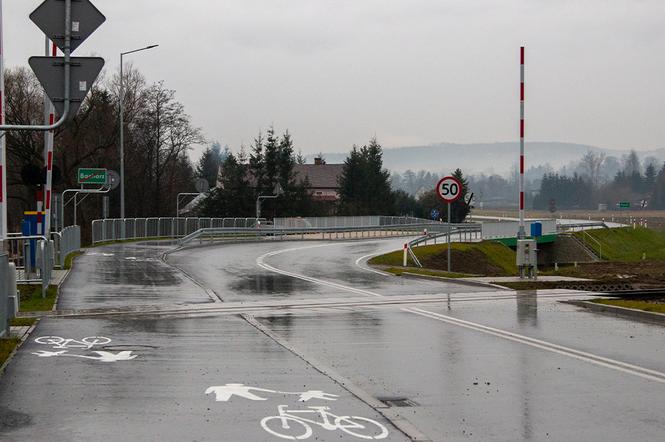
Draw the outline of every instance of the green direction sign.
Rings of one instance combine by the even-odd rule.
[[[107,170],[98,168],[79,168],[78,171],[78,184],[92,184],[103,185],[107,183]]]
[[[630,208],[630,202],[619,202],[618,205],[619,208]]]

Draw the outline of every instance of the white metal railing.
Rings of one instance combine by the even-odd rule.
[[[42,287],[42,292],[44,296],[49,285],[54,265],[54,255],[55,253],[54,242],[41,235],[29,236],[24,236],[20,234],[12,234],[10,233],[6,239],[8,258],[9,262],[14,264],[16,273],[16,279],[17,283],[28,284],[40,284]]]
[[[335,216],[331,217],[302,217],[274,218],[273,223],[276,228],[334,228],[357,227],[369,227],[388,226],[418,224],[438,224],[438,221],[409,217],[377,216]]]
[[[179,240],[180,245],[186,245],[196,240],[210,242],[228,240],[255,240],[259,238],[266,238],[279,240],[306,239],[328,240],[373,238],[420,235],[426,230],[439,232],[448,227],[443,223],[432,224],[406,224],[358,227],[277,227],[270,225],[251,228],[206,228],[195,231]]]
[[[175,218],[171,217],[155,218],[137,218],[93,220],[92,225],[92,244],[100,243],[98,242],[154,238],[177,238],[186,236],[198,230],[206,228],[254,228],[257,224],[256,218]]]
[[[9,286],[10,276],[8,272],[13,271],[10,266],[8,256],[6,253],[0,253],[0,337],[6,337],[9,333],[9,322],[10,318],[9,311]]]
[[[598,257],[602,262],[602,243],[597,239],[590,235],[587,230],[583,230],[582,239],[585,246],[593,252],[594,251],[592,247],[588,245],[586,240],[587,238],[592,242],[598,246]]]
[[[64,267],[66,258],[70,253],[81,250],[81,230],[80,226],[68,226],[60,232],[55,232],[52,234],[55,248],[55,262],[62,268]]]

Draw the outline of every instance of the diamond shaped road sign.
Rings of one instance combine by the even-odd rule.
[[[53,57],[35,56],[29,58],[29,63],[34,72],[59,115],[63,115],[64,109],[64,57]],[[99,57],[71,57],[70,110],[68,117],[71,118],[75,115],[104,65],[104,59]]]
[[[64,52],[65,34],[65,2],[62,0],[46,0],[30,14],[30,18],[44,33],[51,40],[55,43],[60,50]],[[72,52],[97,29],[107,18],[88,0],[73,0],[71,4],[71,39],[70,48]]]

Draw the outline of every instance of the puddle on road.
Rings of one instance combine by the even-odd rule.
[[[122,260],[117,262],[115,268],[111,270],[107,267],[98,267],[89,276],[89,281],[93,283],[118,285],[116,284],[120,284],[144,286],[174,286],[179,284],[180,280],[171,269],[165,269],[153,264],[144,262],[135,262]]]
[[[311,283],[285,275],[271,274],[242,275],[237,281],[230,286],[231,291],[245,294],[260,295],[289,295],[299,292],[316,290],[317,286]]]
[[[32,418],[30,415],[13,410],[6,407],[0,407],[0,432],[11,431],[31,424]]]

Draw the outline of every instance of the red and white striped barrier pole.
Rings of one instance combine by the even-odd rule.
[[[7,237],[7,214],[6,169],[6,140],[4,131],[0,136],[0,251],[4,251],[4,244],[3,240]],[[3,29],[3,17],[2,13],[3,7],[2,0],[0,0],[0,124],[5,124],[5,93],[4,70]]]
[[[525,52],[524,45],[520,49],[520,164],[519,187],[519,223],[518,238],[523,240],[526,236],[525,225],[525,190],[524,186],[525,160],[525,149],[524,145],[525,129]]]
[[[44,235],[50,239],[51,225],[52,188],[52,174],[53,162],[54,140],[54,131],[47,131],[45,134],[45,140],[44,157],[46,168],[46,180],[44,188]],[[55,112],[54,107],[47,95],[44,95],[45,120],[48,125],[53,125],[55,121]],[[51,55],[54,58],[57,54],[57,48],[55,44],[50,42],[46,37],[45,51],[47,56]]]

